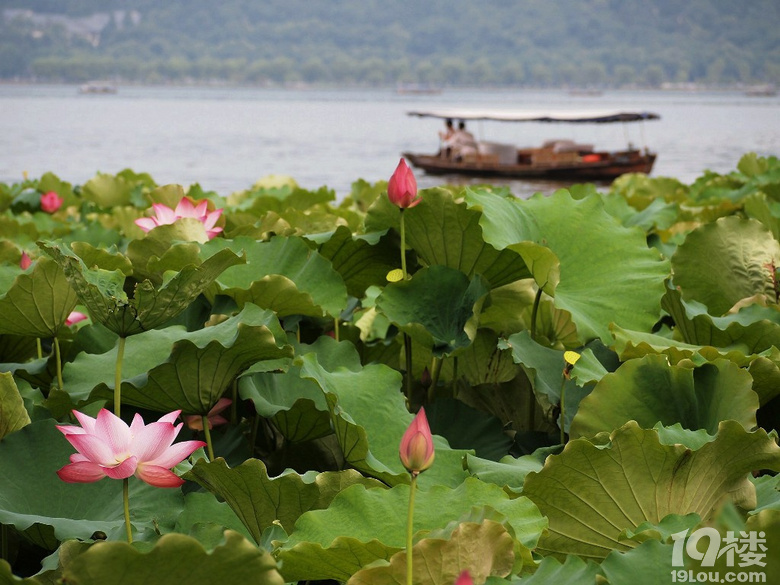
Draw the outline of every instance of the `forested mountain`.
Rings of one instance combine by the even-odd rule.
[[[635,85],[655,86],[664,82],[725,84],[780,83],[780,2],[773,0],[502,0],[202,0],[173,1],[141,0],[5,0],[0,3],[0,78],[69,81],[103,78],[149,82],[222,81],[241,83],[313,83],[387,85],[407,83],[446,85],[610,86]]]

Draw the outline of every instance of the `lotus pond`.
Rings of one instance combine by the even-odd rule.
[[[328,580],[354,584],[407,584],[407,517],[412,507],[413,583],[420,585],[452,585],[465,570],[473,583],[601,583],[642,585],[700,579],[703,572],[780,584],[780,446],[780,160],[747,154],[730,174],[703,173],[694,183],[626,174],[606,190],[584,184],[522,201],[493,186],[420,189],[419,203],[400,205],[388,195],[388,184],[357,181],[342,202],[329,189],[303,190],[291,180],[268,179],[226,197],[193,186],[157,185],[151,176],[127,170],[74,186],[50,173],[0,189],[0,584],[268,584]],[[435,457],[418,477],[401,458],[422,407],[430,425]]]

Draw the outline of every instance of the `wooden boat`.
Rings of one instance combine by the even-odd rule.
[[[461,154],[454,149],[433,154],[402,153],[412,164],[430,174],[458,174],[482,177],[525,178],[560,180],[583,180],[588,181],[611,180],[625,173],[650,173],[657,155],[646,148],[638,149],[629,144],[627,149],[619,151],[595,150],[592,144],[582,144],[569,140],[551,140],[536,148],[519,148],[513,145],[482,141],[476,142],[476,146]],[[434,110],[407,112],[412,116],[468,121],[483,120],[515,122],[570,123],[576,124],[597,123],[637,122],[660,119],[660,115],[649,112],[559,112],[555,113],[479,111],[475,110]]]
[[[79,87],[79,94],[116,94],[118,91],[117,85],[111,82],[95,81],[91,81],[84,84]]]

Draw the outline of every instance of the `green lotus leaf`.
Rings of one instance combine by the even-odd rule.
[[[691,430],[683,428],[679,422],[669,426],[664,426],[659,422],[652,427],[658,434],[661,445],[683,445],[693,450],[698,449],[715,438],[709,434],[706,429]]]
[[[513,282],[531,275],[522,257],[512,250],[498,250],[483,240],[482,229],[479,224],[481,213],[468,209],[464,203],[455,203],[451,194],[443,190],[432,190],[424,195],[422,203],[405,211],[404,215],[407,243],[417,254],[425,266],[443,265],[462,272],[471,278],[478,274],[487,280],[492,288]]]
[[[574,555],[567,555],[563,563],[554,557],[544,557],[534,573],[529,576],[525,576],[518,581],[512,581],[521,585],[546,585],[554,583],[595,583],[597,575],[602,575],[599,565],[589,559],[587,562]]]
[[[763,306],[759,304],[750,304],[724,317],[714,317],[708,314],[705,306],[695,301],[685,301],[679,291],[670,286],[662,301],[662,305],[675,321],[675,329],[686,343],[726,348],[740,349],[746,356],[760,353],[772,347],[780,347],[780,311],[777,305]]]
[[[354,573],[376,560],[388,559],[405,547],[409,485],[399,485],[387,490],[367,489],[361,485],[354,485],[340,492],[326,509],[304,513],[295,524],[295,529],[281,546],[277,555],[286,581],[328,578],[345,581]],[[526,548],[533,550],[547,522],[530,501],[523,497],[511,499],[499,487],[470,478],[454,489],[438,485],[416,492],[414,523],[416,533],[444,528],[451,520],[459,518],[474,508],[488,506],[503,515],[506,523],[514,532],[514,537]]]
[[[520,494],[526,475],[531,472],[537,472],[542,469],[546,455],[538,456],[537,454],[527,455],[517,458],[510,455],[506,455],[498,461],[492,461],[467,454],[464,460],[464,466],[472,476],[489,483],[495,484],[509,491]]]
[[[649,355],[641,359],[626,361],[616,372],[605,375],[596,385],[592,392],[582,400],[570,428],[570,437],[592,436],[600,432],[618,428],[630,420],[636,421],[642,428],[651,428],[659,421],[664,427],[678,423],[688,430],[704,429],[711,434],[715,434],[720,421],[729,419],[738,421],[747,431],[756,427],[756,412],[759,406],[758,397],[752,389],[752,379],[749,373],[729,361],[722,359],[693,368],[669,365],[665,355]]]
[[[780,470],[780,447],[762,430],[749,433],[736,421],[721,422],[715,439],[694,451],[681,445],[661,445],[656,431],[644,429],[632,421],[611,433],[609,446],[598,446],[585,439],[571,440],[562,453],[548,458],[542,471],[526,475],[523,494],[532,500],[549,520],[549,530],[540,540],[538,551],[543,554],[565,555],[573,553],[584,558],[603,559],[613,550],[627,550],[632,544],[618,541],[624,529],[634,529],[645,522],[658,523],[669,514],[698,514],[706,523],[725,497],[729,496],[739,505],[749,508],[755,506],[755,490],[746,475],[755,469]]]
[[[0,523],[14,526],[19,530],[25,530],[36,524],[53,527],[56,538],[61,541],[70,538],[89,539],[95,531],[103,531],[112,539],[125,539],[121,482],[105,478],[95,483],[73,484],[64,482],[56,475],[56,471],[67,464],[74,449],[56,428],[54,420],[48,419],[32,423],[4,438],[0,444],[0,503]],[[181,490],[156,488],[131,477],[130,484],[130,500],[131,522],[138,534],[135,538],[143,540],[156,538],[157,530],[170,531],[183,505]]]
[[[482,210],[481,225],[487,242],[500,249],[526,242],[549,248],[560,262],[560,282],[554,290],[555,306],[570,312],[583,343],[598,336],[606,345],[613,341],[608,328],[612,321],[623,327],[642,331],[650,329],[660,316],[660,299],[664,292],[664,281],[670,272],[668,262],[661,259],[657,252],[648,248],[644,231],[637,228],[626,228],[605,211],[599,196],[589,196],[577,202],[563,189],[548,197],[536,195],[527,200],[512,200],[495,196],[483,191],[466,189],[466,200],[471,207]]]
[[[773,237],[770,231],[758,221],[743,219],[734,216],[720,219],[713,223],[703,225],[690,233],[678,248],[672,259],[675,286],[679,287],[685,300],[696,300],[706,305],[710,313],[716,316],[724,315],[741,300],[758,295],[776,302],[776,291],[773,284],[775,267],[780,265],[780,245]]]
[[[377,308],[392,321],[418,341],[432,348],[435,356],[442,357],[470,344],[476,333],[476,318],[488,292],[488,286],[480,276],[470,279],[460,271],[444,266],[435,265],[418,271],[411,280],[389,284],[376,301]]]
[[[209,532],[216,536],[213,540],[215,547],[223,538],[223,533],[226,528],[239,533],[247,539],[253,539],[251,534],[226,502],[218,500],[213,494],[206,492],[191,492],[184,495],[184,508],[176,519],[175,532],[195,536],[203,525],[207,525],[213,529]],[[199,459],[198,462],[205,462],[205,459]],[[202,543],[206,543],[199,538]]]
[[[450,446],[455,449],[473,450],[477,456],[497,461],[508,453],[513,443],[513,439],[505,430],[504,425],[494,416],[476,409],[457,399],[446,397],[440,397],[426,406],[426,415],[432,432],[447,439]]]
[[[142,333],[128,338],[124,350],[122,402],[162,412],[181,409],[184,414],[207,414],[237,375],[258,362],[265,361],[277,362],[292,357],[292,348],[284,344],[284,335],[274,314],[253,305],[246,305],[240,313],[217,325],[190,332],[174,327]],[[82,399],[90,394],[110,400],[113,396],[113,374],[117,352],[116,348],[103,354],[79,354],[73,362],[66,365],[64,375],[68,382],[68,390],[72,396]]]
[[[129,298],[123,288],[125,284],[125,275],[122,271],[88,267],[82,259],[63,246],[40,243],[41,248],[59,264],[82,303],[86,305],[93,320],[98,321],[122,337],[133,335],[155,328],[178,315],[227,268],[243,262],[242,258],[227,250],[216,253],[199,265],[189,265],[184,267],[172,278],[157,288],[147,279],[135,285],[134,298]]]
[[[45,585],[42,581],[35,577],[24,578],[16,577],[12,572],[11,567],[7,561],[3,559],[0,559],[0,582],[11,585]],[[51,583],[54,585],[55,581]]]
[[[0,321],[0,333],[44,338],[56,336],[59,330],[77,303],[76,293],[69,284],[63,271],[56,263],[45,257],[36,260],[31,271],[19,274],[5,294],[0,297],[0,313],[3,317]]]
[[[398,451],[401,439],[413,418],[406,408],[401,388],[401,376],[397,371],[378,363],[352,369],[336,363],[319,353],[309,353],[301,356],[302,376],[316,381],[326,396],[333,426],[346,460],[354,468],[391,485],[409,481],[409,475],[401,463]],[[436,464],[420,476],[420,484],[440,483],[453,486],[460,484],[466,476],[461,464],[464,451],[451,449],[443,438],[435,436]],[[336,346],[352,346],[349,342],[338,343],[326,337],[325,348]]]
[[[102,173],[98,173],[97,175],[85,183],[82,187],[82,197],[86,200],[94,203],[101,208],[108,209],[115,207],[130,205],[131,201],[134,184],[130,181],[130,177],[123,176],[122,174],[113,175]]]
[[[503,525],[497,522],[487,520],[481,523],[462,523],[453,532],[450,539],[427,538],[418,542],[412,549],[413,561],[413,582],[422,585],[453,585],[463,571],[468,570],[470,576],[475,582],[480,583],[490,576],[505,577],[511,572],[514,561],[514,540]],[[348,580],[347,585],[407,585],[406,564],[406,551],[402,550],[391,557],[388,565],[373,566],[362,569],[356,573]]]
[[[548,411],[552,406],[560,404],[562,387],[565,395],[564,429],[568,433],[571,422],[577,411],[579,403],[593,388],[589,385],[584,387],[577,384],[576,379],[564,380],[563,373],[565,365],[564,356],[564,351],[547,348],[531,340],[529,333],[525,331],[508,337],[508,345],[512,348],[514,361],[522,366],[532,384],[534,392],[543,408]],[[573,376],[578,366],[574,366]]]
[[[24,402],[11,373],[0,372],[0,440],[4,437],[22,428],[30,423],[30,418],[28,413],[24,406]]]
[[[225,531],[225,543],[208,553],[196,539],[180,534],[169,534],[162,537],[150,551],[142,552],[127,543],[98,543],[74,559],[63,570],[63,580],[74,585],[167,585],[184,582],[193,585],[217,585],[225,583],[240,583],[244,585],[283,585],[283,581],[277,570],[276,563],[270,554],[258,548],[239,534],[232,531]]]
[[[613,550],[601,564],[601,570],[610,585],[654,585],[658,583],[664,583],[670,581],[670,574],[673,570],[672,561],[672,555],[673,545],[664,543],[651,539],[641,544],[632,550],[625,552]]]
[[[492,331],[485,329],[479,329],[473,343],[457,356],[458,364],[457,374],[466,378],[471,385],[496,384],[509,381],[517,375],[517,367],[513,361],[512,352],[498,347],[498,336]]]
[[[682,342],[657,334],[625,330],[614,325],[611,327],[614,338],[614,348],[622,361],[643,357],[649,354],[662,354],[666,356],[671,364],[676,364],[683,360],[690,360],[696,363],[701,363],[722,358],[727,359],[739,366],[746,366],[754,360],[756,356],[747,354],[740,346],[720,348],[704,345],[695,345]]]
[[[338,316],[347,305],[347,293],[344,281],[328,260],[307,245],[306,241],[299,237],[274,237],[268,242],[259,242],[246,237],[240,237],[233,240],[217,238],[202,246],[202,256],[207,257],[222,249],[230,249],[236,252],[246,252],[247,264],[231,267],[220,275],[218,283],[223,293],[236,299],[237,303],[252,302],[264,308],[273,309],[280,317],[295,314],[321,317],[325,315]]]
[[[252,400],[257,414],[263,417],[273,419],[275,427],[289,442],[298,443],[318,438],[332,433],[330,414],[325,396],[317,383],[312,380],[301,377],[299,367],[292,365],[285,374],[269,373],[261,373],[242,377],[239,382],[239,389],[242,399]]]
[[[753,380],[753,389],[759,397],[759,402],[762,407],[780,394],[780,355],[775,354],[770,357],[758,357],[750,363],[748,370]]]
[[[622,532],[619,538],[633,541],[639,543],[652,539],[665,543],[669,543],[673,541],[674,534],[686,529],[690,530],[694,529],[701,524],[701,519],[695,512],[684,516],[675,514],[666,515],[659,523],[646,522],[633,529],[627,529]]]
[[[638,209],[634,207],[622,196],[614,193],[603,197],[605,208],[610,214],[619,219],[624,226],[629,227],[638,226],[646,232],[668,229],[676,222],[679,212],[679,205],[675,203],[668,203],[662,198],[652,199],[647,206]]]
[[[319,473],[310,472],[302,476],[292,471],[270,479],[264,462],[256,459],[249,459],[235,468],[229,468],[222,457],[210,462],[200,459],[184,477],[198,483],[226,502],[245,526],[257,543],[261,542],[263,532],[277,521],[288,532],[292,531],[295,523],[302,514],[310,510],[327,508],[335,496],[341,491],[354,484],[361,484],[368,488],[382,488],[382,484],[375,480],[364,477],[354,470]]]
[[[386,282],[386,276],[389,271],[398,267],[400,263],[399,251],[388,243],[387,238],[383,238],[376,243],[362,237],[354,237],[348,228],[344,226],[340,226],[327,241],[320,246],[319,253],[331,262],[332,266],[342,277],[346,285],[348,294],[357,298],[362,298],[367,288],[372,285],[383,286]]]
[[[772,234],[775,239],[780,241],[780,202],[769,198],[765,193],[759,192],[746,197],[744,201],[744,210],[746,215],[750,218],[760,221]]]

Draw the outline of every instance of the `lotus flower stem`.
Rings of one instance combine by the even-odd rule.
[[[401,245],[400,249],[401,253],[401,265],[403,276],[403,280],[407,280],[408,276],[406,263],[405,244],[405,221],[404,210],[403,207],[400,211],[400,231]]]
[[[55,355],[58,386],[59,390],[63,390],[64,387],[62,373],[62,364],[60,346],[58,338],[55,335],[54,340]]]
[[[114,414],[118,417],[120,416],[121,400],[122,364],[126,338],[120,336],[119,341],[115,369],[114,405]]]
[[[42,348],[41,339],[36,337],[37,355],[38,359],[42,359],[43,355]]]
[[[562,445],[565,445],[566,440],[565,437],[565,403],[564,399],[565,395],[565,387],[566,377],[564,376],[562,380],[561,390],[560,407],[560,440]]]
[[[543,292],[541,288],[538,288],[535,297],[532,310],[530,335],[532,340],[536,341],[536,325],[538,310],[541,298],[542,292]]]
[[[411,405],[412,397],[412,340],[405,332],[403,335],[406,370],[406,396],[408,405]]]
[[[434,357],[432,361],[431,372],[431,384],[428,391],[428,401],[432,402],[435,394],[438,383],[443,362],[443,358]]]
[[[418,474],[413,472],[411,476],[409,504],[407,522],[406,557],[406,585],[412,585],[413,581],[413,528],[414,506],[415,495],[417,479]]]
[[[203,428],[207,446],[207,450],[209,461],[213,461],[215,457],[214,458],[214,453],[212,443],[208,417],[207,415],[203,415],[202,420]]]
[[[132,543],[132,530],[130,522],[129,503],[129,478],[124,478],[123,483],[123,499],[124,515],[127,539],[128,543]]]

